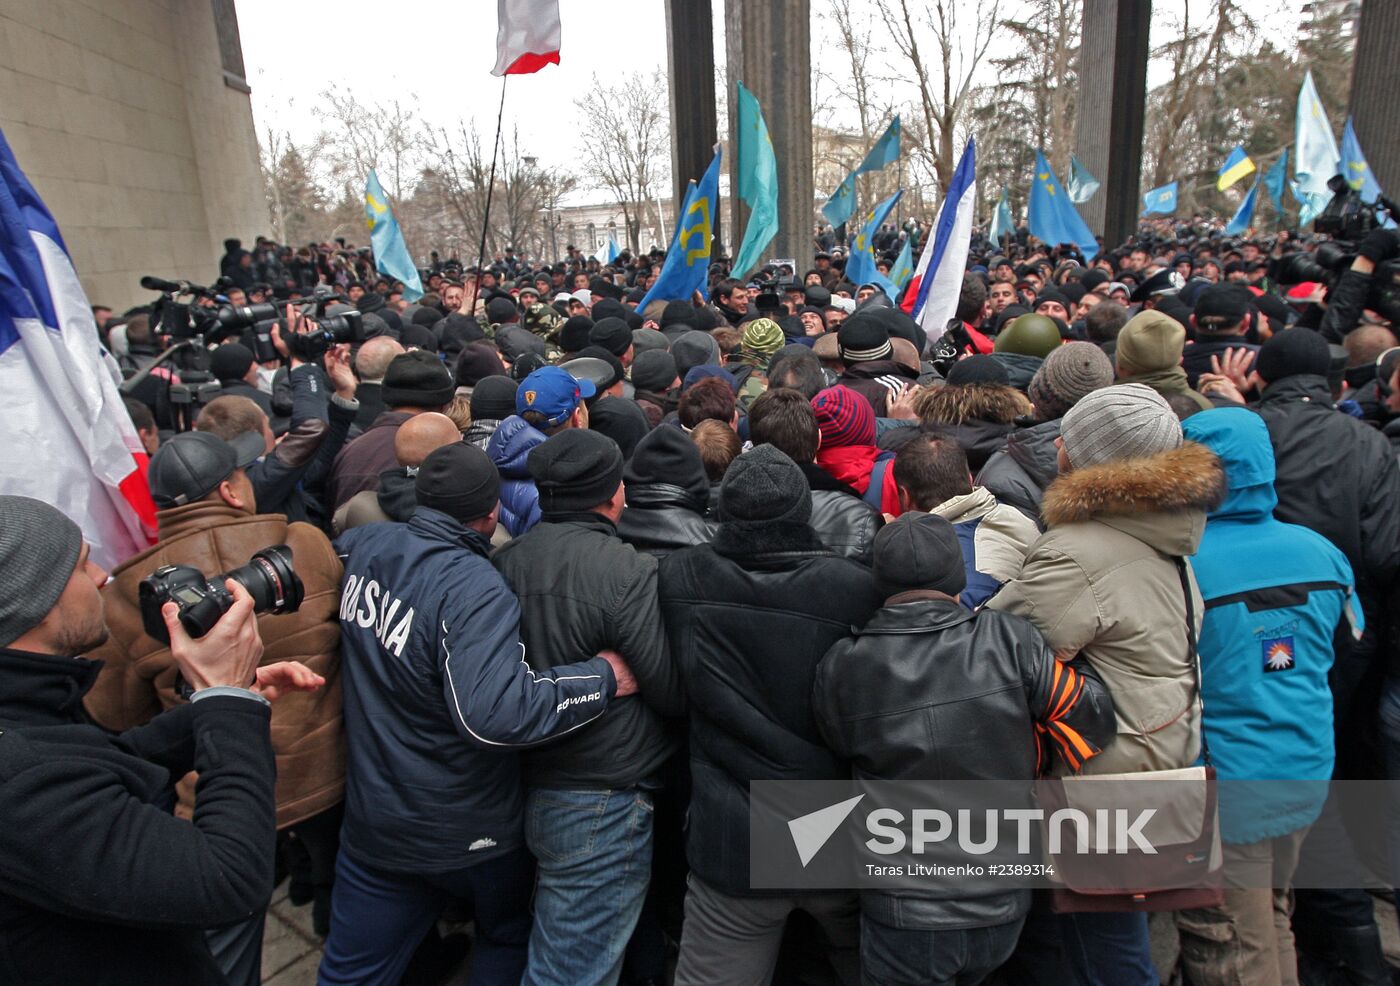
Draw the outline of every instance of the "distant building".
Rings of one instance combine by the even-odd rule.
[[[122,309],[152,297],[137,284],[143,273],[207,283],[217,277],[223,239],[235,236],[247,244],[268,225],[256,139],[233,0],[33,0],[0,6],[0,36],[9,41],[0,54],[0,125],[20,164],[54,214],[90,300]]]

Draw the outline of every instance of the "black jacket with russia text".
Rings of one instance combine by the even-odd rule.
[[[610,666],[592,651],[575,651],[569,668],[531,669],[519,635],[520,609],[515,597],[488,561],[489,541],[440,511],[420,506],[407,524],[379,523],[351,529],[335,542],[346,566],[340,613],[347,761],[343,850],[370,865],[397,872],[443,872],[468,866],[522,844],[523,795],[519,749],[584,727],[603,714],[616,685]]]

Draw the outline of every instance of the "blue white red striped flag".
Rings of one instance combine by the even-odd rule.
[[[975,142],[970,138],[953,175],[941,206],[937,222],[921,255],[919,266],[907,294],[915,299],[909,313],[920,325],[931,343],[937,341],[946,332],[948,323],[955,314],[961,293],[973,227],[975,200]]]
[[[81,527],[94,561],[108,570],[150,544],[140,516],[153,514],[145,473],[145,452],[118,392],[116,365],[102,348],[89,305],[54,220],[21,170],[7,142],[0,133],[0,418],[5,421],[4,469],[0,471],[0,493],[33,497],[56,507]]]

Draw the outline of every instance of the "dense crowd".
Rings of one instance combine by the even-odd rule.
[[[1200,219],[1158,222],[1088,263],[1073,249],[975,237],[954,318],[932,341],[909,313],[914,300],[845,279],[846,257],[831,229],[817,229],[810,269],[770,263],[746,280],[713,263],[706,297],[643,302],[665,259],[662,252],[542,263],[507,248],[480,268],[433,254],[417,299],[347,244],[228,243],[217,284],[193,306],[277,305],[279,314],[213,335],[182,336],[167,307],[93,311],[145,448],[155,513],[151,547],[107,574],[88,561],[81,532],[52,505],[0,496],[0,576],[12,589],[0,607],[0,982],[258,983],[265,911],[276,881],[313,909],[324,983],[436,982],[470,958],[470,983],[1063,983],[1156,985],[1146,909],[1061,909],[1042,891],[755,892],[750,884],[750,782],[781,779],[1001,779],[1172,771],[1209,759],[1222,780],[1389,778],[1400,772],[1400,654],[1390,616],[1400,562],[1400,347],[1376,268],[1400,254],[1400,235],[1380,228],[1357,240],[1340,270],[1309,264],[1324,237],[1228,238]],[[1225,859],[1272,867],[1272,888],[1237,887],[1169,911],[1180,939],[1179,972],[1189,984],[1389,983],[1371,896],[1363,890],[1289,890],[1305,839],[1348,842],[1322,791],[1221,819]],[[300,604],[258,614],[242,584],[210,633],[193,638],[167,602],[164,640],[150,636],[142,582],[162,566],[190,566],[209,579],[286,544],[304,592]],[[882,274],[921,227],[912,223],[876,238]]]

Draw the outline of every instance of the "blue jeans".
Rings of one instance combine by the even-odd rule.
[[[331,908],[331,925],[318,975],[318,984],[380,984],[396,986],[414,952],[440,914],[449,897],[461,898],[473,909],[476,933],[468,982],[473,986],[517,986],[524,970],[530,929],[529,900],[533,882],[534,862],[523,848],[519,848],[464,869],[441,874],[403,874],[376,870],[351,859],[343,850],[338,854]]]
[[[1151,958],[1147,917],[1145,913],[1123,912],[1062,914],[1058,916],[1066,957],[1074,972],[1076,986],[1159,986],[1160,981]]]
[[[649,882],[652,856],[653,806],[650,796],[640,789],[586,790],[535,788],[529,791],[526,804],[526,841],[538,864],[534,925],[530,935],[528,964],[522,986],[609,986],[618,982],[625,950],[641,910]]]
[[[972,986],[979,983],[1006,961],[1015,949],[1024,920],[982,928],[941,930],[897,929],[884,926],[863,916],[861,920],[861,960],[862,982],[868,986]]]

